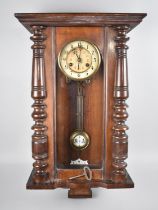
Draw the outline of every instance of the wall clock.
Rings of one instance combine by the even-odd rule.
[[[127,165],[126,161],[128,153],[128,137],[126,133],[128,129],[126,122],[128,117],[126,100],[128,96],[127,47],[126,43],[129,39],[126,34],[140,23],[147,14],[141,13],[17,13],[15,15],[18,19],[32,34],[31,39],[34,43],[32,46],[33,51],[32,78],[32,98],[34,99],[32,116],[34,121],[32,128],[34,132],[32,136],[32,157],[34,158],[33,169],[27,184],[27,189],[46,189],[65,188],[69,189],[68,196],[71,198],[92,197],[92,193],[91,188],[95,187],[114,188],[133,188],[134,184],[126,169]]]

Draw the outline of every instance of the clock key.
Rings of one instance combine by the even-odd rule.
[[[75,177],[71,177],[69,178],[70,180],[74,179],[85,176],[86,180],[90,181],[92,178],[92,172],[88,166],[85,166],[83,169],[83,173],[79,175],[73,176]]]

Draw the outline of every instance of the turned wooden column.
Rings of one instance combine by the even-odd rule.
[[[116,32],[117,33],[115,38],[116,46],[116,54],[117,58],[115,75],[114,90],[114,109],[113,120],[114,122],[112,138],[112,164],[113,168],[112,175],[112,180],[116,183],[121,183],[125,181],[126,179],[126,172],[125,167],[126,169],[127,164],[125,161],[128,156],[128,137],[126,133],[126,130],[128,130],[128,126],[126,125],[126,121],[128,117],[128,114],[126,110],[128,106],[126,103],[126,101],[129,95],[128,90],[128,76],[127,55],[127,51],[128,47],[126,43],[129,39],[129,38],[125,36],[129,29],[130,28],[126,25],[120,25],[122,26],[118,26],[114,27],[114,28]]]
[[[32,157],[36,160],[33,164],[34,172],[33,179],[35,183],[42,183],[46,181],[48,177],[47,169],[48,163],[47,164],[48,152],[48,146],[47,133],[46,135],[47,127],[43,124],[47,117],[47,114],[45,110],[46,106],[44,102],[47,96],[46,87],[45,73],[44,54],[45,46],[43,43],[46,39],[46,35],[42,31],[46,28],[42,26],[32,26],[33,32],[33,36],[31,36],[31,40],[35,43],[32,46],[33,51],[32,72],[32,90],[31,94],[33,99],[34,99],[34,102],[32,106],[34,109],[32,116],[35,123],[32,127],[33,131],[34,129],[34,133],[32,136]]]

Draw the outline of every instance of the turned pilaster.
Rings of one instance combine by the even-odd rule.
[[[119,26],[113,27],[116,32],[115,43],[116,41],[116,55],[117,59],[115,75],[114,90],[114,109],[113,120],[114,122],[112,138],[112,164],[113,168],[112,175],[112,180],[116,183],[120,183],[125,181],[126,179],[126,172],[125,167],[126,169],[127,164],[125,161],[128,155],[128,137],[126,133],[126,130],[128,130],[128,126],[126,125],[126,121],[128,117],[128,114],[126,110],[128,106],[126,103],[129,94],[128,91],[128,76],[127,55],[127,51],[128,47],[126,43],[129,39],[126,35],[129,29],[130,28],[126,25],[123,25]]]
[[[45,110],[46,109],[46,105],[44,102],[47,96],[46,87],[45,74],[44,53],[45,46],[43,43],[46,39],[46,35],[42,31],[46,28],[42,26],[32,26],[33,32],[33,36],[31,36],[31,40],[35,43],[32,46],[33,51],[32,72],[32,88],[31,95],[34,100],[34,102],[32,106],[34,110],[32,114],[32,117],[35,123],[32,127],[33,131],[34,129],[34,133],[32,136],[32,156],[35,160],[34,164],[33,162],[34,174],[33,179],[35,183],[45,183],[48,178],[47,168],[48,166],[47,160],[48,156],[48,146],[47,133],[46,135],[47,128],[44,123],[47,117],[47,114]]]

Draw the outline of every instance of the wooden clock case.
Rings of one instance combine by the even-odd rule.
[[[128,116],[126,100],[128,96],[127,47],[126,43],[129,38],[125,35],[143,20],[146,14],[139,13],[18,13],[14,16],[32,33],[31,40],[35,43],[32,45],[33,53],[32,76],[32,98],[34,99],[32,116],[35,123],[32,127],[34,131],[32,138],[32,155],[35,160],[33,164],[33,170],[27,184],[27,189],[42,189],[69,188],[69,197],[92,197],[91,188],[95,187],[114,188],[130,188],[134,187],[134,183],[126,171],[126,160],[128,153],[128,137],[126,133],[128,127],[125,122]],[[92,172],[92,180],[89,181],[82,177],[70,180],[69,178],[76,175],[82,174],[83,167],[74,166],[70,165],[70,161],[77,158],[76,151],[72,149],[69,141],[70,135],[75,128],[76,100],[76,84],[73,80],[68,84],[65,77],[61,72],[57,64],[57,58],[58,54],[64,45],[69,42],[77,39],[90,41],[98,47],[102,58],[101,66],[98,72],[91,78],[90,83],[85,85],[84,92],[84,128],[89,134],[91,139],[90,144],[81,154],[81,159],[88,160],[90,168]]]

